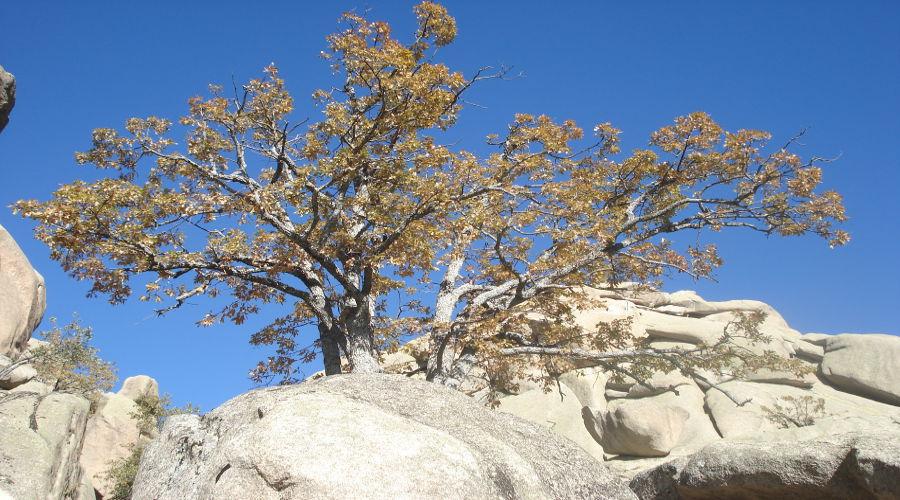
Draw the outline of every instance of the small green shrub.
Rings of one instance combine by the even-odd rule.
[[[130,500],[131,494],[135,478],[139,467],[140,461],[143,451],[143,446],[135,445],[131,449],[128,455],[122,458],[111,461],[109,466],[103,477],[112,487],[108,496],[104,497],[104,500]]]

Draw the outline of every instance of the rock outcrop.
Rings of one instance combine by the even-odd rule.
[[[0,389],[9,390],[27,383],[36,377],[37,373],[33,366],[28,363],[20,364],[14,362],[6,356],[0,355]]]
[[[43,279],[34,269],[8,232],[0,225],[0,494],[3,499],[59,499],[94,500],[94,491],[79,462],[91,405],[88,400],[78,395],[53,392],[50,387],[36,379],[38,373],[27,361],[28,347],[40,344],[29,337],[42,319],[46,303]],[[4,87],[0,81],[0,109],[3,105]],[[0,80],[4,78],[0,67]]]
[[[142,429],[134,416],[137,411],[136,401],[141,398],[150,397],[159,397],[157,381],[149,377],[141,375],[126,379],[118,393],[108,393],[101,396],[97,404],[95,414],[88,420],[85,433],[85,438],[80,461],[83,468],[91,479],[94,489],[103,497],[109,496],[113,486],[105,476],[112,462],[127,457],[135,446],[142,446],[156,435],[156,428]]]
[[[586,289],[587,293],[602,297],[607,306],[581,312],[578,322],[585,325],[625,317],[632,318],[633,336],[659,348],[688,347],[716,340],[737,311],[762,311],[768,314],[760,330],[770,338],[764,346],[747,346],[761,353],[762,349],[805,362],[812,373],[805,376],[768,371],[755,372],[743,380],[717,380],[715,386],[676,374],[657,374],[645,384],[606,384],[605,398],[582,408],[586,424],[603,450],[608,468],[626,478],[632,478],[631,486],[641,499],[712,498],[762,499],[767,498],[900,498],[900,336],[869,334],[822,335],[797,333],[772,307],[757,301],[707,302],[692,292],[603,291]],[[539,410],[520,411],[514,406],[504,406],[501,398],[500,408],[528,419]],[[569,427],[566,436],[577,432]]]
[[[159,438],[146,447],[133,491],[133,499],[302,498],[634,498],[630,490],[599,463],[570,442],[537,425],[500,412],[492,412],[464,395],[429,383],[391,375],[348,375],[323,378],[297,385],[260,389],[238,396],[203,417],[184,415],[168,418]]]
[[[499,400],[498,409],[538,423],[572,440],[623,478],[650,473],[642,485],[642,498],[678,498],[647,493],[652,478],[670,477],[672,469],[681,474],[685,463],[703,464],[714,450],[740,450],[749,462],[768,460],[763,450],[777,450],[778,446],[810,450],[853,432],[874,435],[900,429],[900,336],[871,334],[803,334],[792,328],[772,306],[753,300],[707,301],[692,291],[670,293],[627,287],[615,290],[582,289],[585,294],[601,302],[599,307],[577,311],[575,322],[588,329],[600,322],[630,317],[633,337],[658,348],[690,348],[717,340],[737,312],[761,311],[767,315],[759,330],[769,338],[764,344],[745,346],[757,352],[769,351],[787,359],[801,360],[811,371],[805,376],[768,370],[752,373],[743,380],[729,380],[711,374],[707,381],[688,378],[677,372],[656,374],[642,385],[629,381],[614,383],[601,369],[588,367],[562,375],[558,387],[548,393],[528,382]],[[729,479],[729,467],[723,466],[716,480],[692,482],[691,497],[728,495],[713,483],[743,481],[738,474]],[[792,494],[824,497],[845,495],[844,490],[811,480],[802,480]],[[420,370],[428,354],[421,351],[426,342],[416,341],[398,354],[416,359],[419,365],[400,365],[406,373]],[[876,461],[865,467],[881,471],[873,481],[900,480],[895,471]],[[833,457],[846,458],[852,447],[842,440]],[[590,390],[575,391],[573,381],[591,380]],[[479,376],[463,382],[478,396]],[[747,490],[735,489],[750,498],[764,498]],[[799,454],[793,463],[801,468],[804,458]],[[687,496],[688,482],[676,490]],[[589,371],[592,377],[576,376]]]
[[[651,457],[668,455],[679,441],[690,414],[683,409],[672,405],[662,404],[646,400],[620,400],[623,404],[612,405],[610,409],[588,413],[590,422],[594,427],[594,432],[606,453]]]
[[[751,400],[741,407],[721,391],[715,390],[706,392],[706,404],[710,416],[725,439],[763,441],[796,439],[807,440],[858,430],[876,430],[900,426],[900,408],[840,391],[826,384],[818,383],[808,390],[784,385],[749,382],[734,381],[721,384],[721,389],[726,390],[739,401]],[[810,417],[812,421],[808,425],[783,427],[772,413],[777,404],[781,404],[790,418]],[[801,404],[800,409],[790,405],[786,401],[801,401],[805,396],[824,405],[821,412],[804,415],[809,410]]]
[[[0,65],[0,133],[5,128],[9,121],[9,116],[15,104],[15,79],[12,74],[6,71]]]

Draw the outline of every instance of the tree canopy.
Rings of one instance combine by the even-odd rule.
[[[103,179],[63,184],[48,201],[20,200],[14,210],[38,223],[36,234],[71,276],[92,283],[91,292],[118,304],[133,295],[160,304],[160,314],[181,306],[193,297],[227,298],[225,305],[198,320],[203,326],[226,320],[239,324],[267,303],[283,304],[284,314],[250,338],[253,343],[275,345],[277,353],[259,365],[254,376],[295,378],[299,364],[323,353],[327,373],[379,371],[378,351],[392,348],[404,333],[430,333],[429,378],[453,385],[474,356],[514,358],[535,350],[587,345],[596,352],[624,347],[615,327],[600,327],[594,332],[574,332],[562,321],[536,339],[518,331],[520,304],[556,316],[571,314],[571,289],[582,286],[602,287],[625,281],[651,283],[673,272],[706,278],[722,263],[714,244],[700,244],[701,237],[726,229],[743,229],[778,236],[818,235],[837,247],[850,238],[834,224],[846,220],[840,194],[820,190],[823,159],[802,157],[791,151],[797,137],[770,146],[771,134],[757,130],[726,131],[704,112],[689,113],[651,134],[646,148],[621,153],[617,128],[599,122],[587,133],[572,120],[555,120],[545,115],[516,114],[507,128],[486,138],[493,152],[482,156],[442,140],[461,114],[464,93],[484,80],[503,77],[504,71],[484,68],[468,76],[443,64],[437,56],[457,37],[456,23],[444,7],[427,1],[413,8],[418,24],[410,37],[396,38],[388,24],[345,13],[342,30],[328,37],[323,57],[331,64],[336,84],[312,94],[322,114],[314,119],[294,116],[294,102],[275,66],[266,67],[264,76],[235,89],[212,86],[208,96],[190,98],[187,114],[176,124],[160,117],[130,118],[123,130],[96,128],[91,149],[76,155],[77,162],[110,171]],[[696,230],[696,245],[677,245],[669,235]],[[308,327],[318,335],[310,347],[301,337]]]

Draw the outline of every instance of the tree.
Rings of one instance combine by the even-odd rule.
[[[621,154],[617,130],[607,122],[595,126],[590,141],[573,121],[518,113],[504,133],[487,137],[495,152],[484,157],[440,142],[459,117],[464,95],[474,84],[506,74],[486,67],[467,77],[437,61],[438,50],[455,40],[456,22],[442,6],[425,1],[414,8],[418,26],[408,42],[395,38],[388,24],[345,13],[343,30],[330,36],[324,53],[337,77],[336,86],[312,94],[324,116],[310,123],[292,117],[293,101],[274,65],[265,69],[266,76],[227,93],[215,85],[207,98],[191,98],[187,115],[179,121],[186,138],[182,146],[169,137],[179,128],[163,118],[129,119],[123,132],[104,128],[93,131],[93,147],[75,158],[113,173],[100,181],[65,184],[47,201],[19,201],[14,210],[38,223],[36,233],[71,276],[92,282],[91,295],[106,295],[112,303],[124,302],[137,282],[146,287],[141,299],[168,303],[159,314],[181,306],[194,297],[230,295],[227,304],[199,320],[202,325],[228,320],[239,324],[267,303],[284,304],[287,313],[251,337],[253,343],[277,345],[277,354],[258,366],[254,376],[294,377],[299,363],[322,351],[327,374],[341,373],[343,358],[352,372],[379,372],[377,353],[408,332],[428,332],[432,343],[428,378],[455,386],[476,358],[511,359],[534,353],[565,358],[586,335],[561,324],[536,339],[520,332],[522,305],[554,315],[572,314],[572,287],[634,281],[648,284],[672,272],[707,278],[721,262],[714,245],[681,247],[669,235],[694,230],[700,235],[732,227],[785,236],[816,234],[835,246],[848,242],[848,234],[833,227],[845,217],[840,195],[832,191],[819,193],[822,159],[804,159],[790,151],[797,137],[780,147],[768,148],[769,133],[753,130],[725,131],[705,113],[691,113],[652,134],[647,148]],[[623,345],[609,327],[589,333],[592,352],[611,351]],[[308,326],[317,328],[318,339],[306,348],[297,338]]]
[[[96,348],[90,345],[93,334],[92,329],[81,325],[77,317],[64,326],[58,326],[56,318],[50,318],[51,329],[40,333],[41,342],[25,351],[16,361],[0,371],[0,376],[4,375],[21,365],[30,364],[35,368],[38,380],[48,385],[55,391],[79,394],[93,401],[102,393],[111,389],[116,380],[115,365],[101,359]]]

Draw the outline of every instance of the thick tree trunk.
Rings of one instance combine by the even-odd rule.
[[[383,370],[369,347],[372,343],[361,341],[352,337],[348,341],[348,356],[350,364],[350,369],[351,373],[381,373]]]
[[[368,298],[357,301],[357,305],[351,310],[349,315],[346,319],[347,341],[346,348],[351,373],[378,373],[383,372],[375,354],[373,321]]]
[[[429,344],[429,350],[426,368],[426,381],[439,381],[442,376],[446,374],[446,367],[452,364],[452,354],[451,350],[447,345],[448,335],[432,327],[431,334],[431,338]]]
[[[325,373],[327,375],[333,375],[342,373],[340,346],[339,339],[337,337],[338,332],[331,331],[327,326],[319,324],[320,341],[323,354]]]

